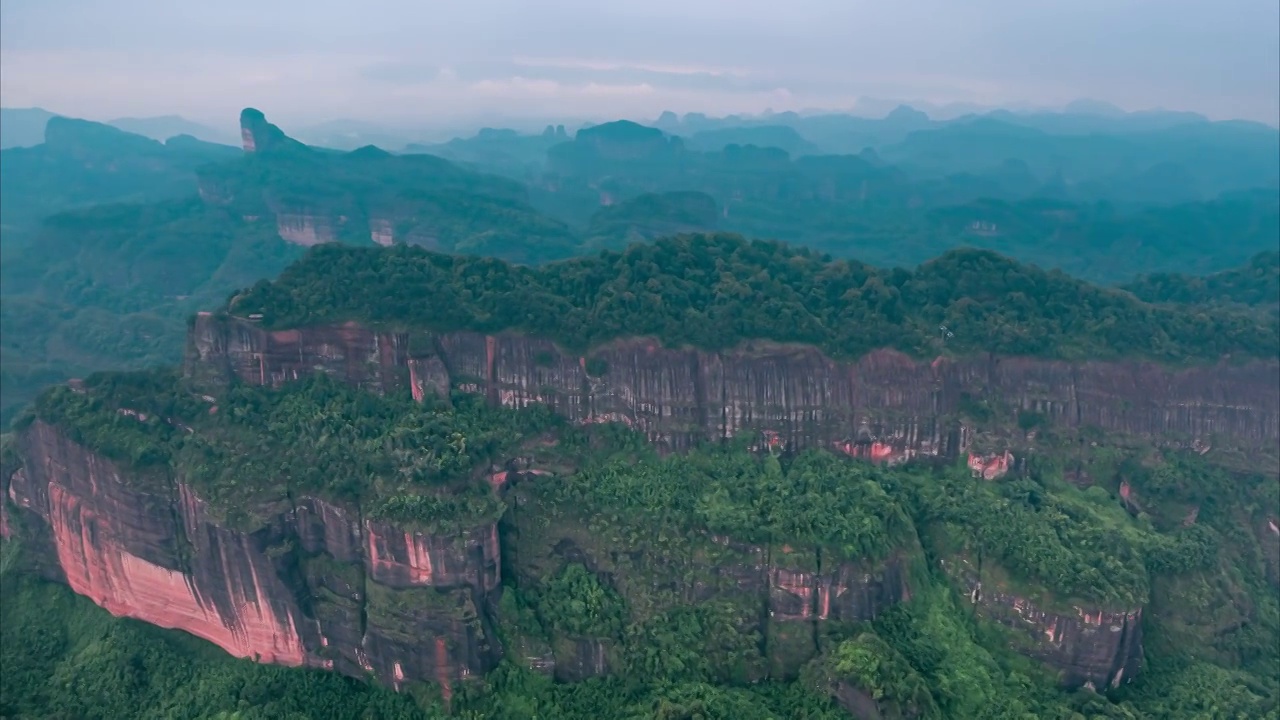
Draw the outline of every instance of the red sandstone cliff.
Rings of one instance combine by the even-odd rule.
[[[38,421],[19,438],[27,463],[10,478],[8,496],[26,531],[27,561],[48,578],[64,582],[112,613],[186,631],[218,645],[233,655],[265,662],[322,667],[360,676],[368,672],[396,688],[406,680],[430,679],[445,684],[491,669],[500,655],[478,610],[500,582],[497,528],[491,525],[450,537],[427,536],[360,517],[359,511],[312,498],[280,499],[280,514],[258,532],[242,533],[216,524],[195,491],[162,469],[154,477],[131,474],[68,439],[53,427]]]
[[[702,438],[727,438],[743,432],[768,432],[773,442],[794,447],[820,447],[891,461],[918,455],[954,455],[970,450],[970,430],[956,421],[967,397],[998,404],[1010,411],[1034,411],[1061,428],[1095,427],[1106,431],[1160,438],[1175,445],[1273,455],[1280,444],[1280,413],[1272,400],[1280,391],[1280,361],[1174,369],[1147,363],[1078,363],[998,356],[917,361],[894,351],[877,351],[854,362],[835,362],[812,348],[753,343],[725,353],[665,348],[650,340],[618,341],[593,350],[589,358],[607,367],[598,378],[587,373],[587,358],[563,352],[553,342],[513,334],[443,333],[379,331],[353,323],[272,332],[247,321],[204,314],[197,318],[188,342],[187,373],[209,380],[238,379],[275,385],[319,370],[376,392],[442,393],[450,388],[485,393],[492,403],[515,407],[544,402],[576,423],[618,420],[646,433],[652,441],[678,450]],[[998,455],[982,459],[978,472],[996,477],[1010,461]]]
[[[984,583],[976,568],[962,558],[957,562],[945,562],[946,569],[968,590],[968,599],[980,617],[1003,626],[1026,639],[1017,645],[1023,652],[1058,670],[1064,683],[1069,686],[1085,686],[1099,690],[1118,687],[1122,682],[1137,675],[1142,664],[1142,607],[1123,610],[1106,610],[1074,606],[1066,612],[1056,612],[1038,606],[1031,600],[999,589],[992,584]]]
[[[1036,411],[1065,427],[1092,425],[1111,431],[1168,437],[1257,453],[1277,446],[1276,362],[1174,371],[1143,364],[1069,363],[993,357],[923,363],[892,352],[877,352],[853,363],[836,363],[812,349],[759,344],[724,353],[665,348],[640,340],[613,343],[584,358],[562,352],[550,342],[514,335],[440,334],[375,331],[355,324],[269,332],[248,321],[201,315],[190,334],[187,373],[209,382],[229,378],[272,385],[322,370],[369,391],[424,394],[460,389],[483,393],[496,405],[548,404],[577,423],[619,419],[673,449],[698,440],[754,432],[777,444],[830,447],[883,460],[967,450],[970,434],[952,423],[966,394]],[[4,533],[21,525],[34,567],[116,613],[191,632],[240,656],[284,664],[326,667],[357,676],[369,672],[390,685],[425,679],[448,683],[491,669],[500,653],[484,609],[501,579],[497,529],[487,525],[453,537],[426,536],[362,517],[360,510],[312,498],[280,498],[274,518],[249,535],[218,524],[193,489],[167,474],[131,476],[40,422],[19,438],[26,464],[9,479],[10,507],[0,521]],[[864,620],[909,594],[903,567],[892,563],[875,570],[840,564],[817,573],[805,563],[758,557],[762,548],[737,548],[742,561],[714,567],[714,586],[684,588],[692,602],[724,591],[762,596],[771,656],[782,657],[792,669],[817,649],[806,626],[818,620]],[[1112,684],[1132,674],[1140,653],[1140,612],[1055,614],[1034,608],[1017,598],[989,592],[973,595],[983,615],[1034,637],[1034,655],[1063,670],[1070,683]],[[591,644],[566,674],[591,674],[606,667],[604,649]],[[973,457],[969,466],[986,478],[1008,468],[1008,455]]]

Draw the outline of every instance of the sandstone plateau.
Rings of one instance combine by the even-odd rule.
[[[518,557],[558,557],[602,572],[620,562],[649,581],[662,576],[690,603],[730,597],[768,612],[743,621],[768,640],[764,658],[774,676],[787,676],[818,651],[816,627],[823,622],[867,619],[911,595],[911,549],[876,563],[825,562],[814,549],[748,546],[727,538],[707,538],[719,559],[691,569],[700,580],[680,587],[675,559],[658,557],[626,558],[626,548],[595,549],[584,524],[565,520],[548,531],[521,521],[537,513],[525,506],[510,520],[439,537],[373,521],[357,506],[283,494],[268,509],[269,521],[249,533],[221,525],[189,485],[166,471],[142,479],[76,443],[54,426],[36,421],[18,439],[24,464],[7,478],[3,534],[22,537],[32,569],[65,583],[113,613],[192,633],[244,658],[372,676],[397,688],[416,681],[439,682],[447,698],[453,683],[491,670],[505,653],[521,653],[531,665],[568,681],[610,671],[608,644],[597,638],[562,638],[552,647],[504,648],[493,631],[501,578],[538,572],[535,559],[503,568],[503,542],[515,542]],[[584,354],[568,353],[546,340],[515,335],[373,329],[356,324],[269,331],[248,319],[201,314],[189,335],[186,374],[209,388],[231,381],[276,385],[320,371],[372,392],[446,396],[454,390],[483,393],[491,404],[518,408],[541,402],[576,423],[622,421],[669,451],[745,433],[773,446],[826,448],[877,461],[966,454],[973,473],[992,481],[1015,466],[1026,433],[976,434],[963,414],[977,400],[1011,413],[1033,411],[1055,427],[1151,437],[1184,447],[1215,447],[1261,457],[1280,441],[1275,395],[1280,392],[1280,364],[1274,361],[1175,370],[1142,363],[1073,363],[992,356],[919,362],[890,350],[839,363],[810,348],[754,343],[724,353],[665,347],[643,338],[618,341]],[[981,616],[1025,632],[1032,656],[1059,670],[1065,685],[1115,685],[1139,671],[1142,608],[1076,608],[1074,613],[1046,610],[961,573],[958,577]],[[540,482],[533,472],[500,472],[495,486],[520,498],[520,484]]]

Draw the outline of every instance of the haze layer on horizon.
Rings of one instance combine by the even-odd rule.
[[[1199,112],[1213,118],[1280,123],[1280,5],[1272,0],[1051,0],[905,0],[893,3],[856,0],[590,2],[586,0],[432,2],[301,0],[160,3],[140,0],[5,0],[0,15],[0,90],[4,107],[38,107],[86,118],[180,114],[193,120],[225,126],[245,106],[258,107],[282,122],[311,123],[337,118],[399,123],[448,123],[476,117],[654,117],[663,110],[716,114],[852,107],[860,97],[913,99],[935,104],[1059,106],[1085,96],[1132,110],[1158,107]]]

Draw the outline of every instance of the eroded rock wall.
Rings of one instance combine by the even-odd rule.
[[[581,564],[621,598],[637,619],[693,608],[714,608],[727,614],[740,636],[759,638],[752,650],[734,660],[735,667],[713,667],[712,671],[741,679],[794,678],[801,668],[820,653],[821,625],[869,621],[891,606],[911,598],[911,563],[923,563],[918,547],[904,547],[879,560],[849,560],[809,547],[744,543],[725,536],[685,532],[677,528],[652,524],[647,518],[617,518],[607,523],[548,501],[537,489],[538,479],[516,485],[509,523],[511,571],[519,587],[538,587],[562,573],[568,564]],[[583,638],[574,636],[552,638],[557,677],[580,679],[609,671],[600,648],[618,644],[621,637]]]
[[[835,362],[813,348],[754,342],[724,353],[666,348],[654,341],[639,339],[613,342],[582,356],[565,352],[547,340],[513,334],[443,333],[380,331],[355,323],[269,332],[246,320],[201,315],[189,338],[187,373],[210,380],[236,378],[270,386],[320,371],[378,392],[442,393],[447,388],[485,393],[492,403],[513,407],[543,402],[576,423],[617,420],[644,432],[652,441],[676,450],[701,440],[768,431],[777,443],[795,447],[822,447],[891,462],[919,455],[956,455],[970,449],[970,430],[955,421],[969,402],[986,401],[1012,411],[1030,411],[1061,427],[1096,427],[1105,431],[1160,437],[1179,446],[1219,445],[1244,452],[1272,452],[1280,442],[1280,411],[1271,400],[1280,392],[1280,360],[1174,369],[1147,363],[1081,363],[987,356],[922,362],[890,350],[876,351],[854,362]]]
[[[490,641],[479,609],[498,585],[500,573],[496,526],[490,525],[447,537],[427,535],[362,517],[359,510],[315,498],[279,499],[279,513],[251,533],[220,526],[196,491],[163,468],[152,474],[126,473],[48,425],[37,421],[20,437],[26,464],[9,478],[10,510],[21,515],[33,568],[89,598],[112,613],[187,632],[213,642],[235,656],[266,662],[329,668],[355,675],[371,673],[392,687],[414,680],[434,680],[447,689],[454,681],[491,669],[501,650]]]
[[[968,560],[960,558],[945,563],[944,567],[967,592],[967,598],[980,618],[1004,627],[1012,633],[1013,649],[1041,661],[1058,671],[1063,684],[1072,687],[1084,686],[1099,690],[1116,687],[1140,673],[1142,661],[1142,606],[1124,609],[1072,606],[1068,608],[1051,608],[993,583]]]

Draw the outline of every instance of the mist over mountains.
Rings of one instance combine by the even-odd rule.
[[[306,716],[443,717],[459,708],[487,716],[536,705],[557,718],[648,717],[661,705],[675,717],[975,717],[1146,718],[1175,717],[1205,700],[1250,718],[1280,707],[1268,642],[1280,625],[1280,554],[1273,554],[1276,416],[1272,408],[1280,339],[1280,129],[1177,112],[1130,113],[1084,100],[1062,112],[885,107],[877,117],[825,112],[507,123],[453,134],[343,121],[295,127],[246,107],[230,132],[173,116],[93,121],[5,108],[0,156],[0,477],[3,547],[5,663],[38,644],[13,705],[35,717],[66,673],[99,679],[99,652],[137,671],[97,701],[121,716],[143,696],[149,707],[223,707],[222,682],[246,689],[241,705]],[[120,614],[207,639],[180,652],[156,628],[112,619],[31,578],[42,573]],[[229,656],[311,668],[277,675]],[[90,714],[75,693],[54,702],[70,716]],[[331,671],[371,681],[333,686]]]

